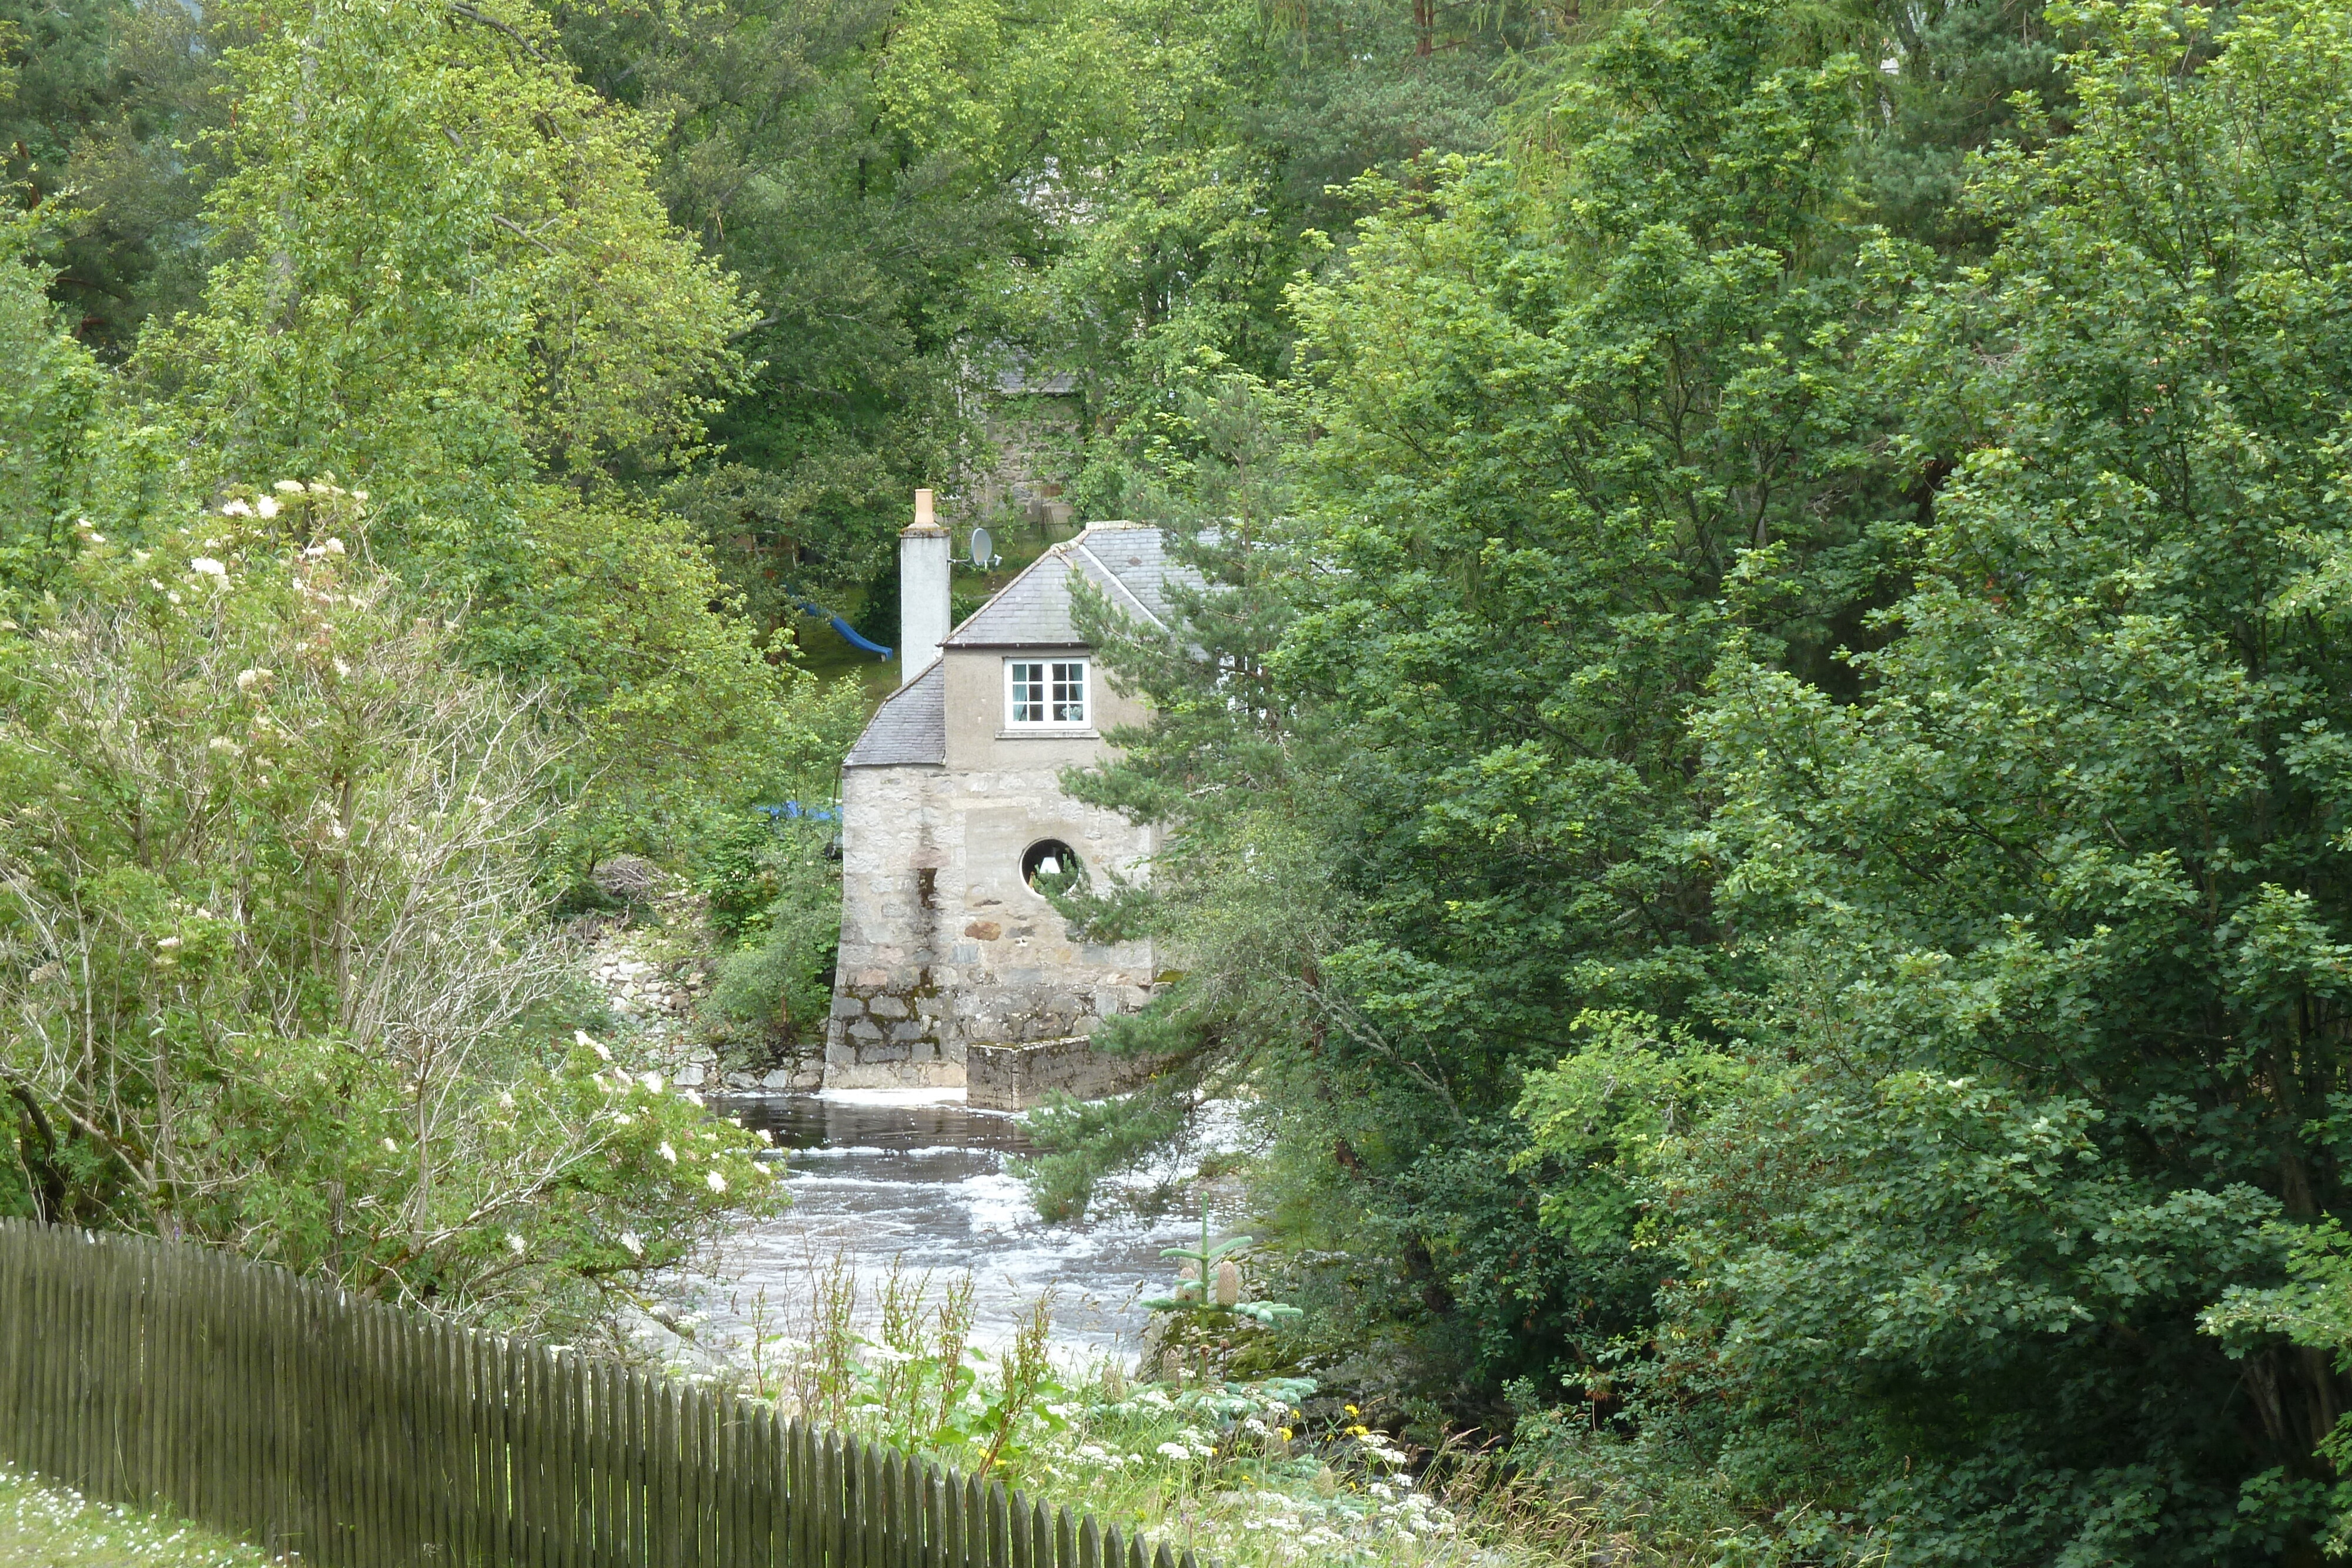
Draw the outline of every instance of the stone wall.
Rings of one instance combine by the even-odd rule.
[[[1020,1044],[970,1044],[965,1051],[967,1103],[976,1107],[1009,1111],[1025,1110],[1043,1103],[1049,1094],[1060,1092],[1084,1101],[1137,1090],[1168,1064],[1169,1057],[1096,1051],[1086,1035]]]
[[[968,1047],[977,1042],[1013,1043],[1089,1035],[1106,1017],[1137,1009],[1149,999],[1156,976],[1149,942],[1096,946],[1074,939],[1060,915],[1020,878],[1021,858],[1030,845],[1048,837],[1068,842],[1097,874],[1111,867],[1133,874],[1149,860],[1151,835],[1112,812],[1082,807],[1063,797],[1052,768],[967,770],[910,766],[845,769],[843,794],[843,929],[824,1079],[829,1088],[962,1086]]]

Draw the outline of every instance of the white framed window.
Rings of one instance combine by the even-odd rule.
[[[1007,728],[1080,728],[1088,725],[1088,662],[1084,659],[1014,659],[1006,661],[1007,690]]]

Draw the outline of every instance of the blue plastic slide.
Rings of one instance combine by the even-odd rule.
[[[795,601],[796,607],[804,614],[827,620],[834,630],[854,647],[874,653],[885,661],[892,656],[894,649],[873,642],[859,634],[843,617],[808,601]]]

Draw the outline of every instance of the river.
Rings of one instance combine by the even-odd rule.
[[[816,1273],[838,1255],[858,1281],[862,1303],[870,1305],[892,1263],[940,1282],[969,1270],[976,1285],[974,1340],[991,1348],[1005,1343],[1043,1290],[1055,1290],[1054,1343],[1060,1357],[1075,1362],[1109,1354],[1132,1360],[1146,1313],[1139,1300],[1163,1291],[1174,1273],[1160,1249],[1198,1239],[1198,1201],[1180,1188],[1192,1164],[1184,1151],[1120,1183],[1097,1215],[1076,1223],[1048,1224],[1039,1219],[1007,1162],[1034,1151],[1016,1117],[965,1106],[961,1090],[848,1092],[728,1099],[713,1108],[770,1133],[783,1149],[793,1207],[782,1217],[748,1227],[732,1239],[718,1278],[709,1281],[704,1309],[721,1335],[740,1336],[765,1291],[765,1311],[788,1318],[803,1311]],[[1178,1186],[1172,1203],[1139,1207],[1127,1198]]]

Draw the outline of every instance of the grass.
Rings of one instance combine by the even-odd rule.
[[[11,1568],[242,1568],[278,1562],[263,1551],[174,1519],[119,1505],[91,1501],[69,1490],[42,1483],[12,1468],[0,1465],[0,1563]]]

